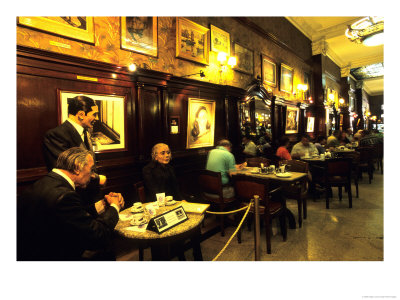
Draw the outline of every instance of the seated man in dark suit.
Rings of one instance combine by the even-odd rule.
[[[76,187],[84,188],[89,183],[94,166],[94,162],[91,152],[81,148],[75,147],[62,152],[58,158],[55,169],[39,180],[18,199],[17,206],[17,260],[80,260],[85,250],[99,251],[105,253],[109,253],[114,229],[119,219],[119,211],[124,205],[123,197],[117,193],[109,193],[103,201],[103,211],[96,216],[90,215],[82,204],[81,196],[75,191]],[[107,255],[107,259],[113,258]]]
[[[98,118],[98,108],[94,100],[85,96],[77,96],[71,99],[68,99],[68,119],[60,125],[50,130],[45,134],[43,148],[45,160],[48,171],[51,171],[55,164],[60,153],[72,147],[80,147],[89,151],[93,151],[93,147],[89,131],[93,129],[93,125]],[[106,176],[94,173],[88,188],[84,190],[78,190],[78,192],[82,194],[82,198],[87,201],[86,205],[93,211],[93,205],[100,192],[100,186],[104,185],[106,181]],[[94,151],[92,155],[95,161],[95,155]]]

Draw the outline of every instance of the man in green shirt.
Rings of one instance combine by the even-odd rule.
[[[226,198],[233,197],[234,193],[233,187],[229,185],[229,175],[230,171],[240,170],[245,167],[245,163],[236,165],[234,156],[231,152],[232,145],[229,140],[224,139],[218,142],[217,147],[209,152],[206,167],[206,169],[212,171],[221,173],[221,177],[223,186],[223,196]]]

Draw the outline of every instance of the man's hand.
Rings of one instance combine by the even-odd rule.
[[[120,209],[124,207],[124,200],[121,194],[119,193],[115,193],[111,192],[107,195],[105,195],[105,199],[109,205],[114,204],[118,206],[119,208]]]

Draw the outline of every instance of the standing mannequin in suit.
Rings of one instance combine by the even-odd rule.
[[[103,211],[95,216],[89,214],[82,204],[81,196],[75,191],[76,187],[85,188],[89,182],[94,168],[94,161],[91,153],[87,150],[75,146],[61,153],[56,163],[56,167],[44,177],[39,180],[18,199],[17,206],[17,260],[80,260],[85,250],[94,250],[101,251],[110,248],[114,228],[119,220],[119,210],[125,205],[121,194],[113,193],[106,195],[103,201]]]
[[[54,167],[60,153],[72,147],[79,147],[91,151],[95,161],[95,157],[89,131],[93,129],[93,125],[98,119],[98,108],[94,100],[85,96],[77,96],[71,99],[68,99],[68,119],[60,125],[48,131],[45,135],[43,149],[47,168],[50,172]],[[78,191],[81,193],[91,211],[93,212],[94,207],[89,205],[94,203],[100,191],[100,186],[103,186],[106,182],[106,176],[93,173],[91,181],[88,188]]]

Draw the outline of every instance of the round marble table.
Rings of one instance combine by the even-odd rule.
[[[124,216],[128,218],[131,214],[130,207],[120,212],[122,216],[115,228],[116,232],[121,236],[130,240],[139,246],[140,250],[146,247],[151,246],[152,260],[168,260],[170,257],[170,248],[174,246],[179,248],[183,248],[183,243],[186,239],[190,239],[193,248],[193,252],[195,260],[202,260],[202,255],[200,245],[200,225],[204,218],[204,214],[188,213],[187,212],[188,220],[160,234],[157,233],[150,230],[146,230],[143,232],[133,231],[128,228],[132,226],[129,219],[125,220]],[[180,202],[178,201],[175,205],[162,207],[157,210],[157,216],[179,206]],[[183,249],[175,249],[178,253],[179,259],[184,260]]]

